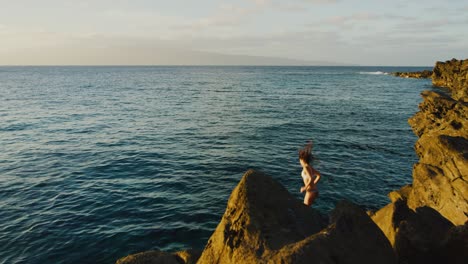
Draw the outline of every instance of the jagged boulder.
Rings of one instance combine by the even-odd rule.
[[[321,230],[328,221],[315,210],[307,207],[295,198],[280,184],[265,174],[251,170],[248,170],[244,175],[239,183],[230,196],[226,210],[218,226],[208,242],[198,263],[242,263],[255,263],[271,256],[271,251],[277,250],[285,245],[297,242]]]
[[[405,200],[400,199],[384,207],[372,215],[372,219],[382,230],[394,248],[399,263],[463,263],[468,255],[468,222],[463,226],[455,226],[438,212],[428,206],[419,207],[415,210],[410,209],[407,205]]]
[[[273,259],[272,263],[328,263],[332,264],[339,263],[396,263],[396,258],[392,250],[389,242],[384,235],[365,212],[364,210],[353,204],[343,201],[338,204],[331,214],[330,220],[331,224],[325,229],[318,233],[294,244],[285,246]]]
[[[395,257],[390,244],[383,234],[362,209],[348,202],[340,203],[331,215],[329,225],[327,219],[313,209],[305,206],[291,195],[284,187],[265,174],[250,170],[244,176],[231,195],[226,211],[221,221],[208,242],[200,258],[198,263],[355,263],[395,263]]]
[[[431,91],[423,91],[421,94],[423,100],[419,105],[420,111],[413,116],[408,121],[415,134],[419,137],[424,135],[442,134],[454,136],[466,136],[468,127],[468,103],[455,100],[448,95],[441,92]]]
[[[449,88],[452,92],[453,98],[466,102],[468,101],[468,59],[460,60],[453,59],[445,62],[436,62],[435,66],[433,70],[432,79],[433,84],[436,86]]]
[[[430,165],[418,163],[414,167],[413,173],[414,177],[412,188],[410,193],[407,198],[409,206],[414,209],[423,206],[429,206],[435,209],[457,226],[463,224],[468,220],[466,214],[468,211],[467,201],[468,197],[467,184],[462,178],[458,178],[453,181],[445,174],[443,170],[438,167]]]

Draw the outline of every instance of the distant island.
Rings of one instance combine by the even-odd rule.
[[[102,65],[154,66],[156,65],[169,66],[190,66],[194,65],[201,66],[223,65],[236,66],[269,66],[273,65],[278,66],[353,66],[355,65],[343,62],[292,59],[280,57],[225,54],[220,53],[194,50],[179,48],[166,45],[149,45],[133,46],[114,43],[114,45],[103,48],[98,45],[94,46],[82,45],[77,51],[75,46],[63,46],[55,48],[52,50],[40,50],[32,49],[24,50],[19,53],[12,52],[8,53],[0,53],[0,66],[2,62],[15,62],[7,65]]]

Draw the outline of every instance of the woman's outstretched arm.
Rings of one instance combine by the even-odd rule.
[[[315,176],[316,174],[316,177],[314,181],[315,186],[320,180],[321,179],[321,175],[320,172],[312,168],[312,171],[313,169]]]

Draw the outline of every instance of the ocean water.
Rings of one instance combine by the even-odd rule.
[[[411,181],[412,164],[417,160],[413,148],[416,139],[406,120],[416,112],[422,90],[431,88],[430,80],[402,79],[387,75],[386,72],[423,70],[427,68],[383,67],[0,67],[0,263],[111,263],[128,254],[152,249],[173,250],[188,248],[202,249],[224,212],[229,195],[245,171],[252,168],[265,172],[284,184],[298,199],[303,199],[299,191],[302,184],[297,156],[298,149],[311,139],[315,142],[316,168],[324,175],[319,185],[320,195],[314,207],[326,214],[338,200],[348,199],[368,209],[376,209],[388,203],[387,193]]]

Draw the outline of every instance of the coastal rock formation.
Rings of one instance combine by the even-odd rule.
[[[361,208],[348,202],[341,202],[331,213],[328,226],[325,218],[313,209],[305,206],[291,195],[285,188],[270,177],[264,174],[250,170],[244,176],[230,197],[226,211],[220,223],[209,240],[200,258],[198,263],[395,263],[396,261],[390,245],[385,236]]]
[[[441,62],[437,62],[433,70],[432,81],[435,86],[444,87],[449,88],[452,92],[452,97],[457,100],[468,102],[468,59],[460,60],[452,59],[451,61]]]
[[[415,145],[415,149],[420,161],[413,166],[413,182],[411,186],[405,186],[399,191],[390,193],[390,198],[394,201],[401,198],[406,201],[409,207],[414,210],[419,207],[428,206],[436,210],[455,225],[463,225],[468,219],[468,102],[463,101],[468,85],[466,78],[468,71],[468,60],[459,61],[454,60],[443,63],[438,61],[434,68],[433,81],[434,85],[442,85],[450,89],[452,95],[439,91],[426,91],[422,92],[423,101],[419,106],[420,111],[408,121],[414,132],[419,138]]]
[[[431,78],[433,72],[428,70],[423,70],[425,71],[413,72],[395,72],[391,74],[398,77],[407,78]]]
[[[441,93],[427,91],[422,93],[424,100],[419,106],[421,111],[408,120],[415,134],[419,136],[415,146],[416,152],[420,159],[413,167],[413,182],[411,190],[407,194],[408,206],[414,209],[421,206],[429,206],[440,212],[444,216],[456,225],[463,225],[468,219],[468,118],[468,103],[455,100]]]
[[[432,78],[435,85],[442,85],[450,89],[451,95],[443,91],[426,91],[422,93],[423,101],[419,106],[420,111],[408,121],[414,132],[419,138],[415,145],[415,150],[420,160],[413,166],[413,183],[389,194],[392,203],[373,214],[372,218],[384,233],[392,245],[400,263],[465,263],[468,258],[468,125],[468,104],[465,99],[467,86],[466,80],[467,60],[463,61],[453,60],[445,63],[437,62]],[[465,74],[463,78],[460,73]]]

